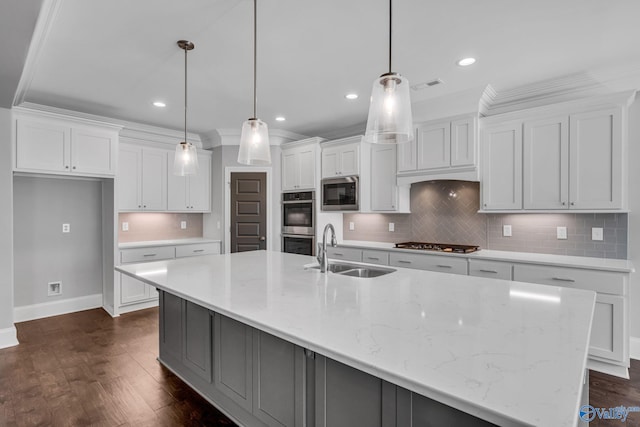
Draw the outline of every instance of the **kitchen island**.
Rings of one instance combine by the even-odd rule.
[[[399,268],[391,274],[369,279],[344,276],[307,267],[316,260],[312,257],[268,251],[257,251],[120,266],[116,268],[161,290],[160,361],[239,423],[247,425],[349,425],[350,420],[359,420],[359,425],[421,426],[420,419],[483,425],[486,421],[501,425],[541,425],[570,426],[578,424],[578,411],[585,398],[586,359],[595,300],[595,292],[557,287]]]

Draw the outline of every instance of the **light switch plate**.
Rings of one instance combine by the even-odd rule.
[[[512,226],[510,225],[503,225],[503,237],[511,237],[512,235]]]
[[[394,232],[395,230],[395,224],[392,222],[390,222],[388,228],[390,232]]]
[[[123,222],[122,225],[122,231],[127,231],[129,230],[129,226],[128,222]]]
[[[561,239],[562,240],[567,239],[567,227],[557,227],[557,239]]]
[[[187,227],[187,222],[185,221],[181,221],[181,229],[186,229]]]
[[[355,230],[355,223],[353,222],[349,222],[349,230],[351,231]]]
[[[62,227],[62,232],[65,233],[70,233],[70,224],[63,224]]]
[[[592,227],[592,240],[595,241],[603,241],[603,228],[599,227]]]

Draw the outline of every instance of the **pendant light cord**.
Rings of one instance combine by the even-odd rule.
[[[184,132],[184,139],[185,145],[187,142],[187,74],[188,76],[187,69],[187,55],[188,49],[185,48],[185,93],[184,98],[185,102],[184,113],[184,121],[185,125]]]
[[[392,73],[392,0],[389,0],[389,73]]]
[[[254,0],[254,59],[254,82],[253,112],[253,118],[257,118],[257,0]]]

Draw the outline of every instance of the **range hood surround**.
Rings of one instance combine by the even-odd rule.
[[[410,186],[416,183],[434,181],[441,181],[446,180],[461,181],[480,182],[479,175],[479,170],[477,166],[474,166],[464,170],[458,169],[455,171],[447,171],[445,170],[436,172],[432,171],[427,172],[423,171],[418,171],[397,176],[397,186]]]

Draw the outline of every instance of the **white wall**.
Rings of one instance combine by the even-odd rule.
[[[0,348],[17,344],[13,322],[13,204],[12,161],[12,138],[11,113],[8,109],[0,108],[0,152],[4,153],[0,157],[0,277]]]
[[[103,264],[102,182],[98,180],[88,180],[16,176],[14,182],[14,302],[16,308],[45,303],[58,303],[62,300],[102,294]],[[47,282],[62,281],[62,295],[49,297],[47,291]],[[70,233],[62,233],[62,223],[70,223]]]
[[[629,313],[632,357],[640,360],[640,169],[638,165],[640,161],[640,95],[636,95],[636,100],[632,105],[629,111],[629,190],[629,207],[631,211],[628,217],[629,221],[629,230],[628,255],[634,264],[637,272],[630,274],[630,290]]]

